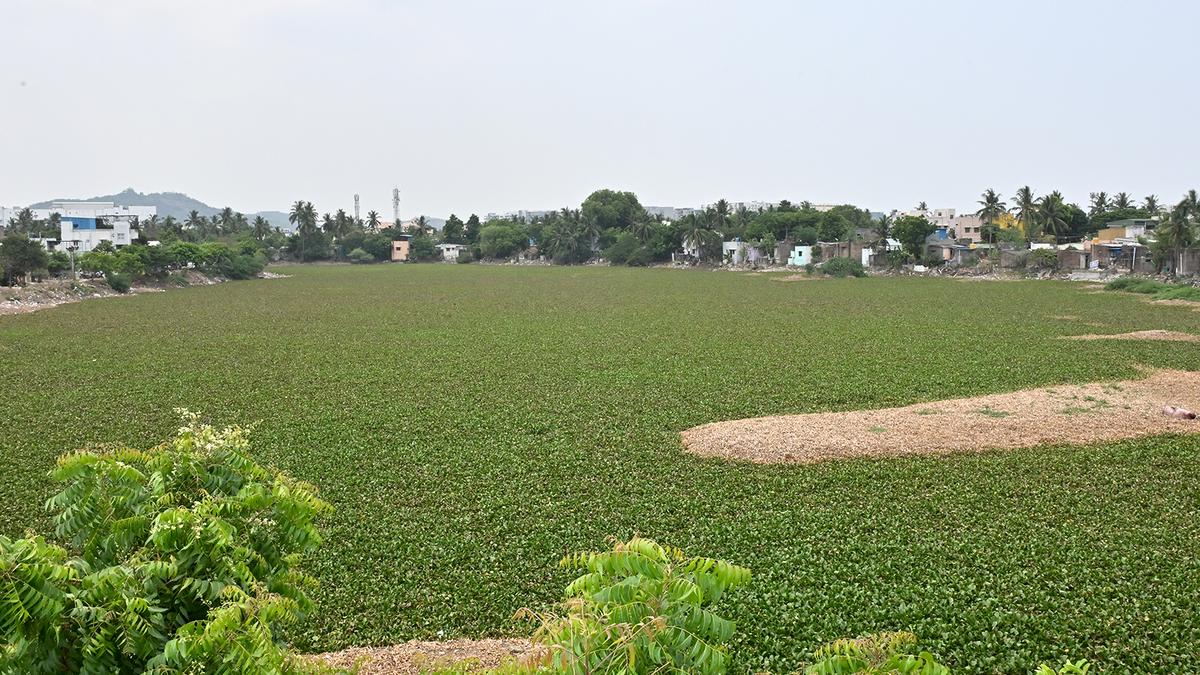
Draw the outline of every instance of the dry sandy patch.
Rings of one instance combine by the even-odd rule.
[[[357,666],[359,675],[414,675],[437,668],[468,661],[472,670],[494,668],[509,660],[520,659],[532,653],[534,648],[528,640],[508,639],[491,639],[475,640],[461,639],[446,641],[412,641],[393,646],[370,648],[350,648],[345,650],[317,655],[312,657],[336,668],[352,669]]]
[[[791,275],[771,277],[773,281],[785,282],[804,281],[810,281],[821,280],[827,278],[823,276],[812,276],[805,274],[789,274]]]
[[[937,455],[993,449],[1012,449],[1047,444],[1085,444],[1174,432],[1200,432],[1200,422],[1169,418],[1161,412],[1168,404],[1200,412],[1200,372],[1163,370],[1140,380],[1055,386],[1000,394],[938,401],[885,409],[762,417],[706,424],[682,432],[685,450],[698,455],[765,463],[809,463],[844,458]]]
[[[1091,334],[1068,336],[1063,336],[1059,339],[1076,340],[1141,340],[1164,341],[1200,342],[1200,335],[1159,329],[1153,329],[1117,334]]]
[[[1200,311],[1200,302],[1196,301],[1180,299],[1164,299],[1162,300],[1150,300],[1151,304],[1169,306],[1176,306],[1189,307],[1197,311]]]

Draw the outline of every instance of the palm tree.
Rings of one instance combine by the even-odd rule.
[[[1133,202],[1129,194],[1125,192],[1119,192],[1114,196],[1113,203],[1113,208],[1116,209],[1121,210],[1133,208]]]
[[[1043,227],[1058,239],[1065,235],[1070,229],[1066,219],[1067,215],[1063,198],[1059,191],[1054,191],[1039,200],[1037,208],[1037,216]]]
[[[333,234],[336,232],[337,226],[333,218],[328,212],[322,215],[322,221],[321,230],[327,234]]]
[[[629,231],[638,239],[638,241],[644,243],[650,236],[653,232],[652,222],[649,218],[641,217],[637,217],[630,225]]]
[[[983,224],[992,224],[1002,215],[1007,211],[1004,200],[991,188],[989,188],[982,193],[982,199],[978,202],[982,207],[974,214],[978,216]]]
[[[686,248],[694,249],[697,262],[702,262],[705,248],[711,246],[716,238],[720,235],[712,229],[706,219],[693,215],[691,222],[683,237],[683,243]]]
[[[1030,186],[1026,185],[1017,190],[1014,197],[1013,213],[1024,229],[1025,237],[1032,241],[1037,229],[1037,206],[1038,202]]]
[[[306,216],[306,203],[302,200],[297,200],[292,206],[288,218],[289,221],[297,230],[304,220]]]
[[[1101,191],[1090,193],[1090,199],[1091,203],[1089,215],[1094,217],[1105,212],[1109,209],[1109,204],[1107,192]]]
[[[924,213],[929,210],[925,201],[920,201],[915,209],[919,212]]]
[[[256,215],[254,219],[252,228],[255,239],[262,242],[270,233],[271,229],[269,222],[260,215]]]
[[[184,224],[186,229],[195,231],[198,233],[202,233],[206,228],[207,221],[201,216],[197,210],[191,210]]]
[[[1161,244],[1171,252],[1171,270],[1172,274],[1176,273],[1182,264],[1183,251],[1197,241],[1192,225],[1192,218],[1196,214],[1195,207],[1186,196],[1172,211],[1165,221],[1156,228],[1156,236]]]
[[[368,212],[367,227],[372,231],[377,231],[381,224],[378,212],[373,210]]]
[[[1156,195],[1151,194],[1145,197],[1142,208],[1152,217],[1156,215],[1160,212],[1161,208]]]
[[[876,223],[874,229],[874,233],[877,237],[874,248],[876,253],[884,253],[887,249],[887,240],[890,236],[893,223],[892,217],[888,215],[883,215]]]
[[[728,202],[722,198],[717,201],[712,210],[712,225],[718,231],[724,232],[731,212]]]

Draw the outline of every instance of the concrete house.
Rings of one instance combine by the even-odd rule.
[[[756,264],[761,260],[762,256],[761,251],[755,246],[749,243],[738,240],[726,241],[722,243],[722,258],[727,263],[736,266],[746,264]]]
[[[463,244],[440,243],[436,245],[443,260],[450,262],[456,262],[461,252],[468,247]]]
[[[813,262],[813,247],[808,245],[797,245],[792,247],[791,251],[787,257],[787,265],[792,266],[803,266]]]
[[[409,251],[411,235],[404,234],[402,235],[397,235],[392,244],[391,260],[394,262],[406,262],[409,258]]]

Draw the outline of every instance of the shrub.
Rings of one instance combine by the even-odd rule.
[[[1152,279],[1142,278],[1130,276],[1125,276],[1109,282],[1105,285],[1106,290],[1146,294],[1155,294],[1168,291],[1172,288],[1172,284],[1168,284]]]
[[[466,264],[474,262],[475,258],[471,250],[463,248],[465,249],[460,249],[456,262],[460,264]]]
[[[132,280],[129,274],[120,272],[109,272],[105,274],[105,280],[110,288],[122,294],[126,293],[131,289]]]
[[[1054,270],[1058,268],[1058,257],[1056,251],[1051,249],[1037,249],[1031,251],[1027,260],[1027,266],[1036,270]]]
[[[374,262],[375,257],[362,248],[354,248],[347,256],[352,263],[358,264],[362,264]]]
[[[0,631],[6,644],[0,652],[0,672],[81,672],[88,673],[163,672],[291,672],[303,666],[274,641],[273,626],[295,621],[311,607],[304,589],[313,582],[296,568],[301,555],[314,549],[321,540],[313,522],[329,509],[310,486],[261,467],[249,457],[248,431],[235,427],[217,430],[183,410],[184,424],[172,440],[147,451],[122,448],[77,452],[61,457],[51,477],[67,486],[46,503],[54,515],[55,533],[81,555],[69,558],[66,550],[35,537],[14,541],[0,536]]]
[[[1189,286],[1185,285],[1172,285],[1157,292],[1153,295],[1155,300],[1184,300],[1200,302],[1200,287]]]
[[[907,653],[917,644],[916,636],[906,632],[893,632],[867,636],[856,639],[840,639],[820,647],[816,653],[816,661],[805,670],[806,675],[892,674],[901,673],[916,675],[947,675],[951,672],[948,668],[937,663],[932,654],[925,652],[915,655]]]
[[[865,277],[866,273],[862,264],[857,260],[849,258],[838,257],[830,259],[821,265],[822,272],[827,275],[842,278],[849,276],[860,277]]]
[[[562,560],[561,567],[587,570],[567,586],[563,615],[534,615],[543,621],[533,640],[548,647],[544,664],[557,672],[574,673],[725,672],[728,658],[726,645],[735,631],[734,623],[717,615],[711,610],[725,591],[749,582],[750,570],[709,558],[689,558],[677,549],[661,546],[650,540],[636,537],[625,543],[616,543],[611,551],[570,555]]]

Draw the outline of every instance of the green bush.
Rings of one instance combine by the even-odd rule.
[[[354,248],[347,256],[352,263],[359,264],[371,263],[375,261],[375,257],[362,248]]]
[[[460,249],[456,262],[460,264],[466,264],[474,262],[475,258],[472,251],[464,248],[465,249]]]
[[[1052,249],[1037,249],[1031,251],[1027,260],[1027,266],[1032,269],[1039,270],[1054,270],[1058,268],[1058,256],[1056,251]]]
[[[865,277],[866,273],[862,264],[857,260],[849,258],[837,257],[824,262],[821,266],[822,272],[827,275],[842,278],[849,276],[860,277]]]
[[[856,639],[841,639],[822,646],[816,651],[816,661],[805,670],[806,675],[889,675],[894,674],[917,675],[949,675],[950,669],[936,662],[932,654],[924,652],[915,655],[908,653],[917,643],[916,635],[905,632],[876,634]]]
[[[570,555],[561,560],[561,567],[586,570],[566,588],[562,614],[527,614],[542,620],[533,640],[547,647],[546,664],[559,673],[641,673],[660,672],[725,673],[728,657],[726,645],[735,631],[734,623],[717,615],[712,609],[725,591],[749,582],[750,570],[710,558],[686,557],[681,550],[660,546],[655,541],[636,537],[625,543],[616,543],[611,551]]]
[[[132,283],[132,279],[129,274],[120,272],[109,272],[105,274],[105,280],[110,288],[122,294],[126,293],[130,290]]]
[[[1184,300],[1200,302],[1200,287],[1184,285],[1173,285],[1156,292],[1153,299],[1158,300]]]
[[[317,547],[321,540],[314,523],[330,507],[315,496],[315,488],[259,466],[249,456],[248,431],[235,427],[219,430],[199,422],[196,416],[183,410],[184,424],[172,440],[147,451],[123,448],[76,452],[61,457],[51,477],[67,486],[46,503],[54,514],[55,532],[78,556],[39,537],[16,540],[0,537],[0,672],[165,673],[200,672],[244,673],[293,672],[305,666],[275,642],[274,627],[293,622],[311,608],[305,589],[314,582],[296,568],[301,556]]]
[[[1130,276],[1126,276],[1108,282],[1105,287],[1106,290],[1146,294],[1155,294],[1166,291],[1172,288],[1172,285],[1152,279]]]

